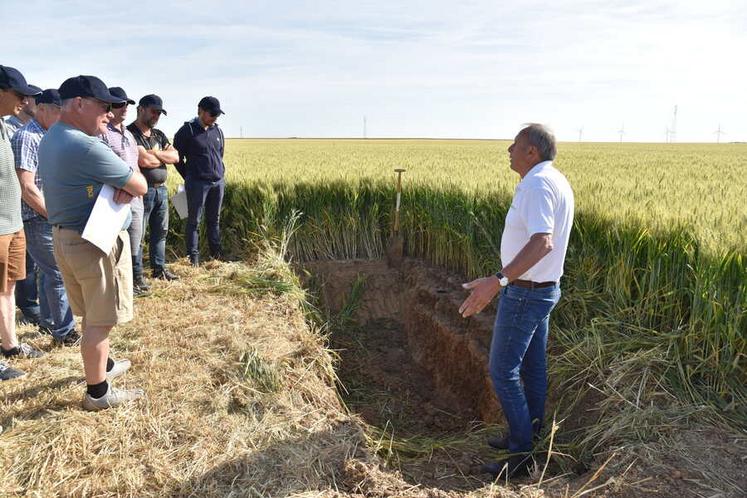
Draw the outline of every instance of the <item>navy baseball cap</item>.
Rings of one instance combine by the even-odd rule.
[[[52,104],[57,106],[61,106],[62,104],[59,92],[57,89],[45,89],[41,94],[35,97],[36,103],[37,105],[42,104]]]
[[[126,104],[134,105],[135,101],[129,98],[124,90],[120,87],[110,87],[108,89],[110,94],[114,96],[122,99],[128,103]]]
[[[214,97],[210,96],[206,96],[199,101],[198,107],[202,109],[207,111],[213,115],[226,114],[220,108],[220,104],[218,99]]]
[[[163,104],[162,99],[157,95],[153,94],[149,94],[142,97],[139,102],[139,106],[146,108],[152,108],[157,110],[161,112],[165,115],[167,115],[166,109],[163,109]]]
[[[20,71],[12,67],[0,65],[0,88],[7,89],[11,89],[25,96],[34,96],[41,93],[41,89],[33,85],[29,85]]]
[[[62,100],[78,97],[92,97],[104,102],[113,104],[126,102],[128,100],[112,95],[109,91],[105,83],[97,77],[93,76],[80,75],[75,77],[69,78],[63,82],[59,89],[60,96]]]

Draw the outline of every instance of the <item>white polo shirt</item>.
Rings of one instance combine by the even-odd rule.
[[[532,235],[539,233],[547,233],[552,235],[553,249],[536,264],[518,279],[538,282],[558,281],[563,273],[563,267],[574,216],[574,196],[571,186],[563,174],[552,165],[552,160],[536,164],[517,185],[510,209],[507,214],[501,241],[501,259],[503,267],[510,264],[523,247],[528,243]]]

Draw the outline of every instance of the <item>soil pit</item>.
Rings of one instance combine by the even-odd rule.
[[[305,269],[309,275],[307,285],[317,292],[332,318],[331,346],[341,356],[338,371],[343,397],[350,408],[381,433],[380,452],[391,457],[408,481],[446,489],[465,490],[485,485],[489,477],[478,473],[480,464],[499,456],[485,445],[485,425],[501,421],[501,413],[488,377],[487,362],[494,307],[470,319],[463,319],[456,310],[467,295],[461,287],[462,279],[432,268],[417,260],[405,260],[400,269],[390,268],[385,261],[327,261],[307,263]],[[489,433],[494,435],[498,429],[492,428]]]

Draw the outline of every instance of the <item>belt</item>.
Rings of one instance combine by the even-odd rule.
[[[535,282],[527,280],[522,280],[518,279],[511,282],[510,285],[514,285],[520,287],[529,289],[542,288],[548,287],[556,285],[556,282],[552,281],[544,282]]]
[[[160,183],[153,183],[148,185],[149,187],[154,188],[158,188],[164,185],[165,183],[166,182],[162,182]]]

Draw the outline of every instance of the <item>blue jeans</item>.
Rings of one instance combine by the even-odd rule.
[[[27,250],[26,259],[26,278],[16,282],[15,295],[16,306],[21,310],[24,317],[31,322],[40,322],[40,309],[41,303],[39,302],[38,289],[38,271],[33,259],[29,255]]]
[[[220,213],[225,187],[224,179],[213,181],[197,180],[188,178],[185,182],[185,186],[188,208],[188,216],[185,233],[186,250],[190,258],[199,257],[198,232],[199,224],[204,210],[206,219],[208,243],[211,255],[218,255],[221,251],[221,244],[219,223],[220,219]]]
[[[149,256],[151,269],[155,272],[163,269],[165,265],[165,258],[166,238],[168,230],[169,218],[168,192],[166,186],[162,185],[158,187],[153,187],[149,186],[147,191],[143,198],[144,209],[143,220],[143,235],[148,227],[150,231],[149,246]],[[137,260],[137,265],[142,274],[142,250],[140,250]]]
[[[550,314],[560,298],[560,289],[557,285],[536,289],[527,289],[511,285],[502,290],[498,305],[490,352],[489,369],[493,384],[509,426],[508,448],[511,453],[531,451],[533,434],[539,431],[543,421],[547,388],[546,350]]]
[[[26,236],[27,250],[37,265],[41,273],[41,292],[40,296],[41,308],[41,324],[51,329],[53,337],[62,340],[74,329],[75,323],[65,290],[62,276],[54,257],[53,248],[52,226],[43,218],[38,217],[24,221],[24,229]]]
[[[131,202],[131,220],[130,225],[127,230],[129,235],[130,242],[133,274],[136,278],[142,275],[142,265],[138,266],[137,262],[142,260],[141,252],[141,246],[143,235],[143,214],[144,210],[143,205],[143,199],[140,197],[134,197]]]

